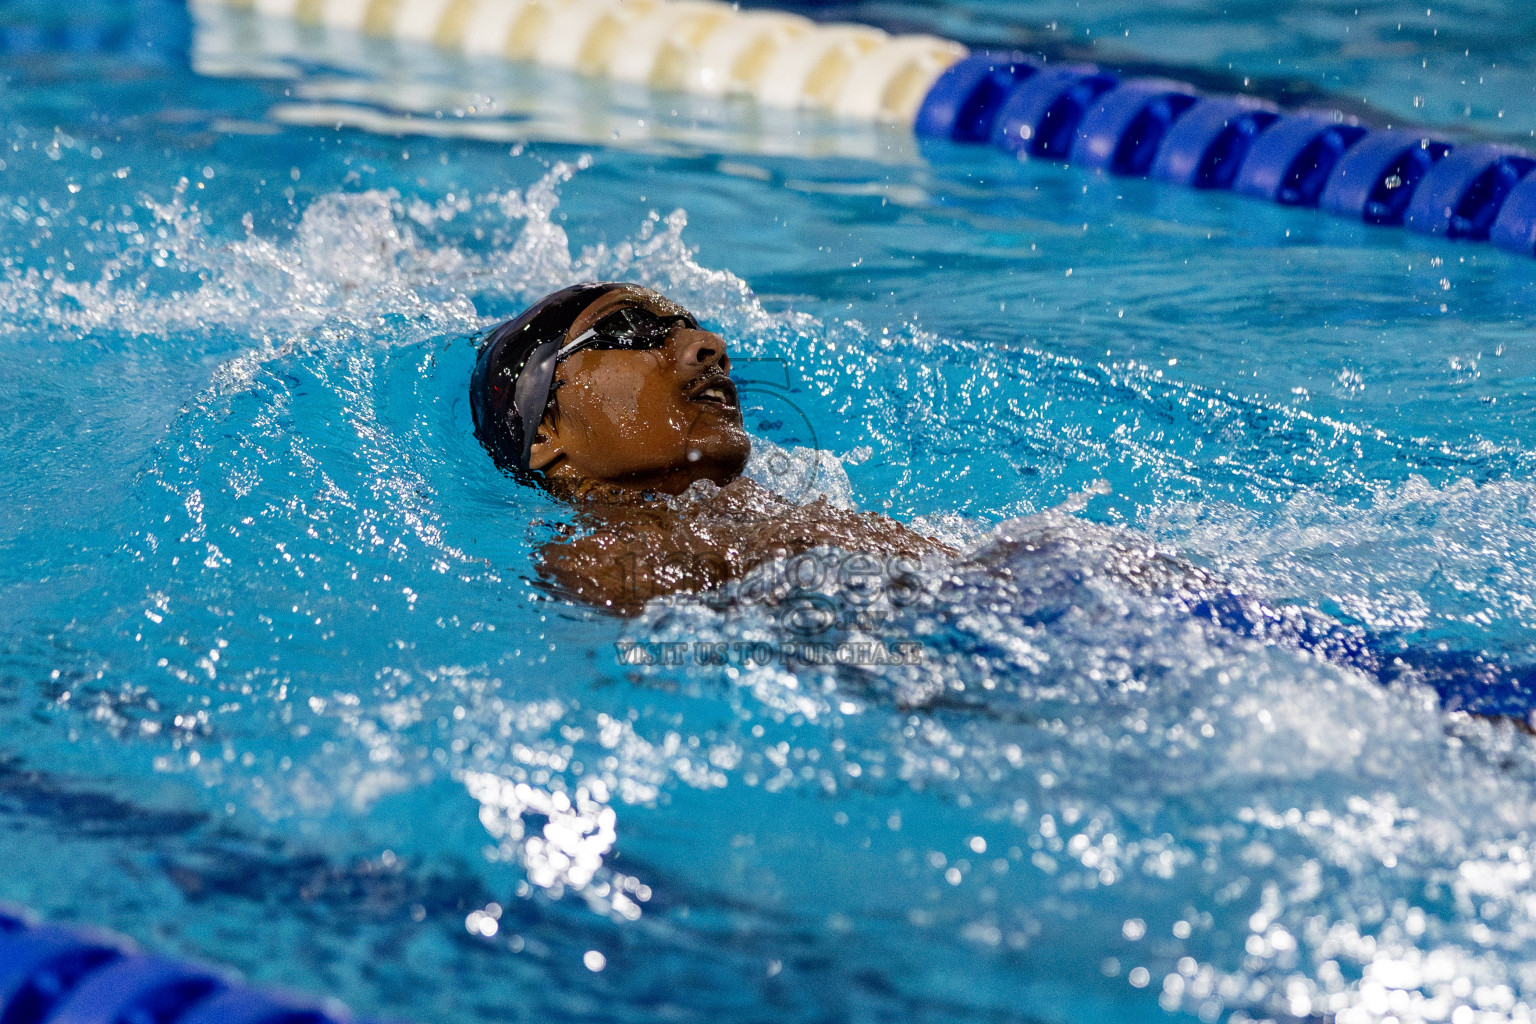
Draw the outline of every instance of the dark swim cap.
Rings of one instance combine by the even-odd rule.
[[[523,482],[531,482],[529,463],[535,435],[549,402],[558,353],[575,318],[598,297],[624,285],[612,282],[571,285],[544,298],[518,316],[494,328],[482,343],[470,384],[470,398],[475,434],[500,468],[516,475]]]

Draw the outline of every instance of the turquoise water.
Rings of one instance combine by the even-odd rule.
[[[1514,669],[1536,662],[1533,262],[1290,210],[789,118],[627,95],[553,76],[433,59],[418,82],[388,48],[302,38],[260,51],[261,26],[217,19],[184,26],[195,55],[15,53],[5,56],[0,198],[0,593],[0,899],[125,932],[153,950],[232,964],[253,980],[338,996],[368,1015],[407,1020],[781,1021],[1476,1020],[1526,1019],[1536,991],[1535,746],[1509,726],[1453,714],[1412,675],[1389,686],[1346,666],[1214,628],[1174,604],[1081,576],[1108,555],[1107,529],[1202,566],[1267,603],[1321,612],[1416,649],[1466,653]],[[923,567],[923,600],[892,604],[874,636],[924,645],[921,665],[808,668],[727,656],[728,664],[624,665],[621,653],[647,641],[751,652],[800,637],[770,605],[677,599],[625,621],[546,596],[530,553],[568,518],[562,508],[499,477],[471,436],[466,396],[474,333],[556,286],[593,276],[643,280],[686,303],[728,338],[754,396],[755,476],[784,491],[886,513],[975,551],[1042,528],[1070,535],[1077,550],[1004,556],[1026,585],[939,563]],[[1193,9],[957,5],[889,12],[1024,33],[1125,31],[1115,45],[1144,59],[1261,75],[1273,59],[1394,115],[1516,140],[1529,129],[1530,22],[1518,4],[1447,6],[1399,46],[1394,25],[1424,8],[1305,4]],[[1476,35],[1491,84],[1467,118],[1445,38]]]

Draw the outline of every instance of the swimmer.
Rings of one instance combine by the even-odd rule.
[[[541,570],[557,592],[629,615],[656,596],[712,590],[768,562],[825,547],[914,560],[955,551],[887,517],[838,509],[821,499],[801,506],[742,477],[751,449],[733,379],[728,345],[720,335],[703,329],[689,312],[656,292],[634,284],[606,283],[573,286],[554,293],[486,336],[471,382],[471,405],[477,437],[502,469],[521,482],[541,487],[577,510],[577,528],[559,543],[544,546]]]
[[[639,284],[599,283],[565,287],[489,333],[481,347],[469,390],[476,435],[500,468],[521,483],[537,486],[575,509],[575,522],[540,550],[540,573],[547,588],[561,596],[625,615],[637,614],[654,598],[683,593],[720,596],[762,568],[814,552],[842,552],[833,575],[850,593],[874,581],[911,599],[920,590],[942,603],[945,586],[968,579],[1006,588],[1007,605],[1042,623],[1086,602],[1091,589],[1106,584],[1160,599],[1222,633],[1304,651],[1388,682],[1410,670],[1434,685],[1450,707],[1467,696],[1500,691],[1500,704],[1529,706],[1536,691],[1536,674],[1465,652],[1426,650],[1321,615],[1236,592],[1213,574],[1135,534],[1102,526],[1058,510],[1002,524],[967,555],[885,516],[839,509],[820,499],[802,506],[742,476],[751,449],[735,387],[728,344],[678,304]]]

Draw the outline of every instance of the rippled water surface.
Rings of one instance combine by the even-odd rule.
[[[1536,741],[1508,723],[1453,712],[1412,665],[1387,686],[1347,662],[1247,636],[1099,570],[1150,558],[1199,567],[1256,603],[1329,617],[1393,650],[1429,652],[1517,679],[1536,659],[1535,262],[1324,217],[833,126],[605,93],[589,84],[330,41],[271,42],[251,20],[186,20],[142,47],[101,56],[37,47],[3,56],[0,141],[0,899],[126,932],[151,949],[232,964],[254,980],[342,997],[363,1013],[413,1021],[772,1021],[1527,1020],[1536,991]],[[925,563],[912,600],[876,602],[881,617],[837,636],[918,644],[918,664],[805,666],[749,656],[805,638],[772,601],[659,600],[630,620],[567,603],[537,587],[534,554],[569,513],[498,475],[471,436],[466,391],[477,332],[556,286],[593,277],[639,280],[682,300],[728,338],[752,399],[753,477],[790,495],[890,514],[1003,570]],[[1444,40],[1490,81],[1470,128],[1517,139],[1529,125],[1530,14],[1518,3],[1404,4],[1138,5],[886,7],[886,15],[1038,33],[1111,27],[1145,59],[1258,75],[1273,58],[1373,103],[1457,130],[1464,95],[1446,79]],[[1455,704],[1523,714],[1534,696],[1515,684],[1488,707],[1465,678]]]

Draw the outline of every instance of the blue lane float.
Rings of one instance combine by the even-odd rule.
[[[1120,77],[1088,64],[1050,66],[1019,53],[974,53],[949,68],[931,87],[914,124],[918,135],[966,143],[987,141],[1007,153],[1058,160],[1124,176],[1147,176],[1193,188],[1230,190],[1284,205],[1313,207],[1373,225],[1404,226],[1423,233],[1493,244],[1527,256],[1536,253],[1536,156],[1511,146],[1461,146],[1414,131],[1373,130],[1338,112],[1305,110],[1287,114],[1263,100],[1244,96],[1203,96],[1187,84],[1164,79]]]
[[[1040,70],[1041,64],[1021,53],[978,53],[961,60],[936,82],[926,96],[913,127],[917,134],[930,137],[945,137],[957,142],[982,143],[990,141],[999,110],[1016,86]]]
[[[45,925],[32,925],[19,914],[0,911],[0,1020],[14,1024],[334,1024],[346,1021],[316,1006],[254,991],[216,969],[140,954],[116,936]]]
[[[1197,189],[1230,189],[1256,137],[1278,119],[1281,114],[1274,105],[1251,97],[1204,97],[1172,124],[1158,150],[1150,172],[1155,178]]]
[[[1147,174],[1169,129],[1180,116],[1197,102],[1199,96],[1192,87],[1183,83],[1157,79],[1139,79],[1125,82],[1100,96],[1094,106],[1085,112],[1080,122],[1070,155],[1071,162],[1089,168],[1106,170],[1120,175],[1143,176]]]
[[[1235,191],[1285,205],[1316,207],[1334,169],[1344,154],[1368,132],[1364,127],[1308,113],[1282,117],[1256,138],[1234,181]]]
[[[1494,223],[1512,191],[1536,166],[1536,159],[1513,147],[1489,145],[1460,147],[1428,169],[1413,196],[1405,217],[1406,226],[1421,232],[1478,241],[1488,241]]]
[[[1512,188],[1497,215],[1490,233],[1490,240],[1500,247],[1527,255],[1536,255],[1536,174],[1528,174],[1519,184]]]
[[[993,144],[1004,151],[1065,161],[1069,156],[1082,118],[1092,104],[1119,84],[1119,79],[1091,65],[1069,65],[1042,69],[1019,84],[999,107],[991,137]]]
[[[56,58],[59,54],[86,55],[109,55],[154,63],[184,59],[191,46],[191,19],[183,0],[114,0],[110,3],[64,4],[50,5],[41,18],[14,21],[0,20],[0,55],[9,58]]]
[[[249,990],[231,988],[219,992],[191,1008],[175,1024],[332,1024],[333,1019],[317,1009]]]
[[[1428,169],[1452,150],[1450,144],[1405,131],[1384,131],[1367,134],[1341,157],[1330,175],[1319,204],[1322,208],[1339,215],[1379,225],[1398,225],[1402,223],[1409,203]]]
[[[152,957],[124,956],[109,965],[87,975],[73,991],[62,998],[47,1019],[50,1024],[108,1024],[136,1020],[175,1022],[200,1001],[226,987],[217,975],[202,969]]]

